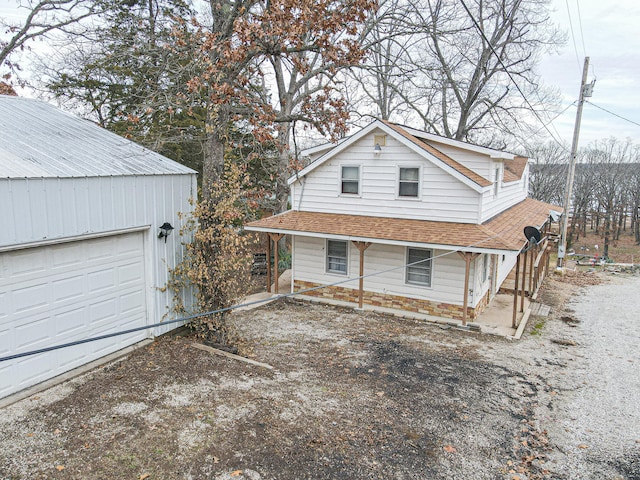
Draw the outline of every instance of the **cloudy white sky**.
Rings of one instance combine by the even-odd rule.
[[[568,35],[568,41],[559,54],[545,57],[540,66],[541,79],[548,85],[557,87],[562,94],[563,108],[578,100],[585,54],[590,57],[589,81],[596,79],[595,89],[589,101],[598,106],[640,124],[640,93],[638,80],[640,76],[640,36],[637,31],[640,18],[640,3],[636,0],[552,0],[553,16],[555,21]],[[580,145],[585,145],[592,141],[613,136],[620,139],[631,138],[636,144],[640,143],[640,126],[618,118],[587,103],[584,108],[580,136]],[[571,107],[553,123],[561,138],[570,145],[577,107]]]
[[[636,0],[551,0],[552,17],[561,29],[567,32],[568,38],[567,44],[557,54],[545,56],[542,60],[540,70],[542,81],[547,85],[558,89],[562,96],[562,108],[569,107],[566,112],[555,120],[550,127],[556,138],[567,144],[571,143],[577,107],[570,105],[578,99],[584,56],[590,56],[589,81],[597,79],[591,103],[640,124],[640,92],[638,88],[640,73],[640,36],[637,31],[640,20],[640,3]],[[583,146],[593,141],[614,136],[620,139],[631,138],[636,144],[640,144],[640,126],[621,119],[586,103],[584,108],[579,145]],[[18,0],[0,0],[0,17],[12,20],[21,16],[17,8]]]

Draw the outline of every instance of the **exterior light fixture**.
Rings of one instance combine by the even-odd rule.
[[[165,222],[160,227],[160,231],[158,235],[158,238],[162,238],[164,237],[166,244],[167,238],[171,232],[174,228],[169,222]]]
[[[374,154],[375,156],[379,156],[382,150],[380,144],[378,143],[376,143],[374,149]]]

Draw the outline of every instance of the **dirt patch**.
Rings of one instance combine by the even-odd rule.
[[[313,304],[300,304],[282,301],[232,316],[234,324],[245,340],[242,350],[256,360],[272,365],[274,371],[193,349],[193,338],[166,337],[112,364],[6,408],[0,417],[0,478],[219,479],[319,479],[336,478],[375,479],[436,478],[511,479],[516,477],[532,479],[559,478],[547,463],[554,446],[543,422],[561,395],[577,347],[554,345],[552,338],[568,338],[583,325],[571,328],[559,318],[569,314],[563,304],[579,290],[578,286],[552,278],[540,297],[555,308],[539,334],[517,343],[416,321]]]

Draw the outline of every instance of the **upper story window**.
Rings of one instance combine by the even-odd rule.
[[[399,174],[399,178],[398,197],[410,197],[417,198],[419,194],[419,185],[420,169],[417,167],[400,167]]]
[[[360,191],[360,166],[341,166],[341,194],[349,194],[358,195]]]
[[[500,167],[496,167],[495,169],[494,184],[494,196],[498,196],[501,177],[500,175],[501,171]]]
[[[327,240],[327,249],[326,266],[327,272],[343,274],[347,275],[347,254],[348,256],[347,241]]]
[[[407,255],[406,282],[405,283],[431,287],[432,262],[432,250],[412,248],[407,248]]]

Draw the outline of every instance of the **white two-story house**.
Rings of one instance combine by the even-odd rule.
[[[544,227],[554,206],[527,198],[529,168],[526,158],[441,137],[379,120],[336,144],[323,145],[303,152],[312,162],[290,179],[292,210],[248,224],[245,230],[269,233],[274,240],[284,235],[291,235],[292,259],[292,291],[332,303],[350,304],[368,309],[409,311],[423,315],[466,321],[475,319],[484,310],[514,267],[518,256],[527,243],[523,230],[525,226]]]

